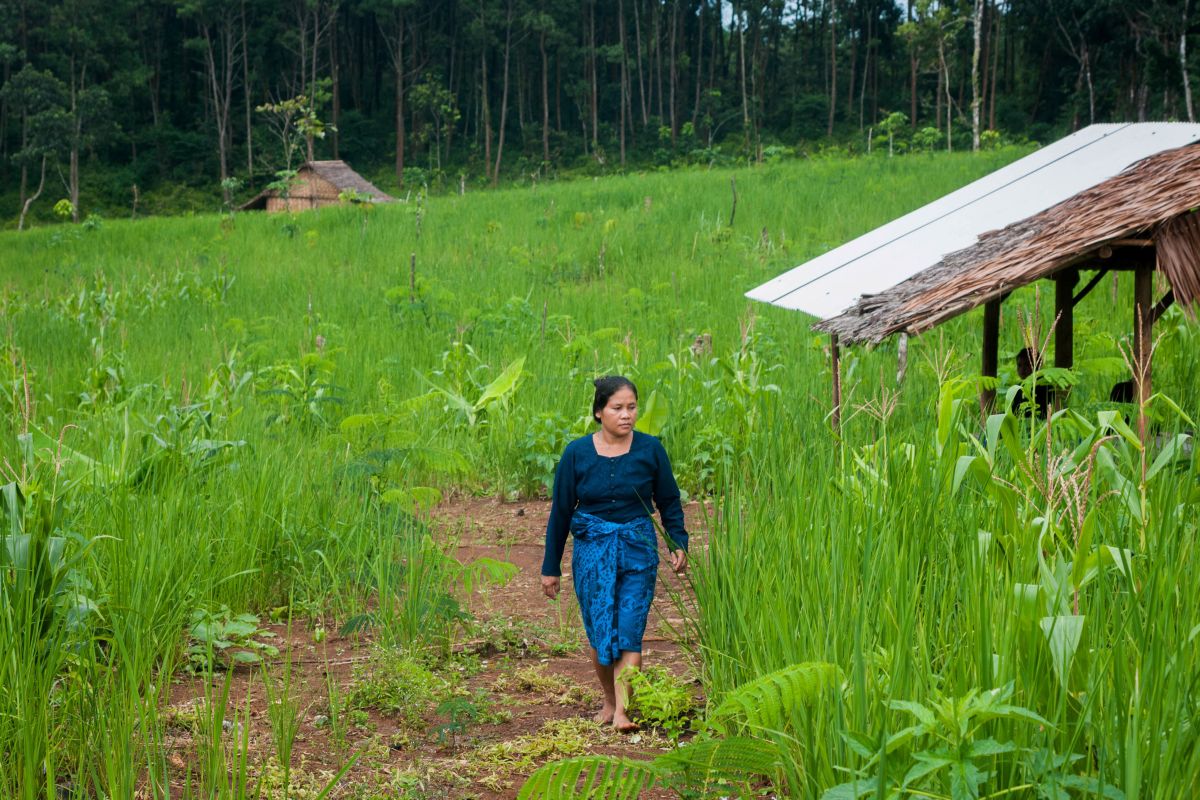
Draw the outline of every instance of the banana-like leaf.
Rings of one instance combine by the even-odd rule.
[[[802,662],[760,677],[731,691],[711,715],[708,723],[710,728],[725,733],[742,728],[767,731],[782,731],[799,707],[809,705],[823,694],[839,685],[842,679],[842,672],[836,665],[823,662]]]
[[[652,762],[605,756],[585,756],[547,763],[534,772],[527,780],[518,793],[518,800],[635,800],[645,791],[660,783],[664,776]]]
[[[659,436],[668,421],[669,413],[667,401],[658,394],[657,390],[652,390],[643,410],[639,415],[637,421],[637,429],[652,436]]]
[[[499,376],[486,386],[474,406],[475,411],[481,410],[491,403],[504,398],[515,390],[517,384],[523,373],[523,366],[526,360],[523,355],[508,365]]]

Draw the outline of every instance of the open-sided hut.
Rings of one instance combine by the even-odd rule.
[[[306,210],[339,203],[344,195],[351,193],[356,200],[377,203],[390,202],[394,199],[377,188],[341,160],[307,161],[298,170],[286,195],[274,189],[265,190],[240,207],[242,210],[263,209],[269,212]]]
[[[813,328],[831,334],[834,365],[834,422],[840,409],[839,344],[877,343],[894,334],[918,334],[978,306],[984,306],[981,373],[996,377],[1000,305],[1013,290],[1044,278],[1055,282],[1055,367],[1073,366],[1073,309],[1106,274],[1115,270],[1131,271],[1134,277],[1133,348],[1136,395],[1143,403],[1150,395],[1152,325],[1174,301],[1190,312],[1200,295],[1200,159],[1200,126],[1188,124],[1129,124],[1090,127],[749,292],[749,297],[825,316]],[[1161,299],[1152,297],[1154,270],[1160,270],[1170,288]],[[994,390],[980,396],[984,410],[994,403]],[[946,248],[945,240],[960,243],[968,237],[974,241],[964,247]],[[1079,289],[1083,271],[1094,273]],[[838,313],[828,314],[831,305],[841,305]]]

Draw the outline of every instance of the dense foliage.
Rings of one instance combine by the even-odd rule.
[[[1020,156],[1004,148],[990,153],[811,160],[740,169],[737,221],[730,220],[729,171],[700,169],[307,212],[92,223],[1,235],[0,372],[0,612],[0,794],[15,798],[168,796],[171,721],[158,692],[186,669],[216,678],[197,725],[196,782],[169,796],[245,798],[246,749],[222,750],[221,667],[266,661],[272,687],[286,684],[260,622],[272,610],[412,651],[446,652],[462,633],[464,591],[508,574],[500,562],[457,563],[420,525],[420,511],[450,487],[512,497],[540,493],[564,441],[586,429],[591,377],[608,371],[632,375],[643,390],[642,426],[661,435],[684,489],[707,502],[711,521],[694,532],[693,593],[679,598],[709,700],[690,745],[659,760],[579,758],[538,771],[527,792],[572,797],[572,780],[672,785],[685,797],[773,793],[798,797],[1185,797],[1199,780],[1197,664],[1200,659],[1200,572],[1194,570],[1200,467],[1190,432],[1200,408],[1199,328],[1175,308],[1158,322],[1151,440],[1144,448],[1123,420],[1137,410],[1108,401],[1111,383],[1125,376],[1133,303],[1128,279],[1107,281],[1076,310],[1076,369],[1030,376],[1072,385],[1069,407],[1047,423],[1009,410],[979,419],[978,317],[970,315],[910,342],[908,375],[898,384],[894,347],[846,352],[842,436],[829,430],[829,352],[800,315],[741,300],[748,287]],[[342,698],[331,681],[328,718],[334,728],[364,703],[404,706],[413,687],[449,703],[423,666],[403,661],[392,682]],[[1000,343],[1005,365],[1026,342],[1043,343],[1051,311],[1032,288],[1005,301]],[[295,710],[272,705],[277,748],[287,750]],[[662,692],[655,702],[663,717],[685,724]],[[1011,366],[1001,370],[1001,397],[1019,380]]]
[[[772,0],[758,3],[717,0],[474,0],[53,0],[5,0],[0,12],[0,214],[15,221],[31,196],[33,218],[49,219],[57,200],[63,216],[141,214],[218,207],[218,186],[227,202],[263,185],[290,159],[279,104],[299,98],[291,120],[309,120],[300,155],[344,158],[388,188],[429,184],[435,189],[539,178],[567,169],[600,173],[634,166],[771,158],[822,140],[853,146],[972,147],[989,129],[1039,140],[1093,121],[1193,118],[1190,41],[1196,12],[1189,0],[907,0]]]

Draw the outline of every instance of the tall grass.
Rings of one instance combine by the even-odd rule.
[[[709,695],[798,660],[830,660],[848,675],[841,703],[806,721],[801,743],[807,792],[820,793],[866,763],[842,734],[879,741],[907,719],[889,700],[924,702],[1014,683],[1014,700],[1050,721],[1044,732],[1003,721],[1022,747],[1085,756],[1078,774],[1102,774],[1130,795],[1170,796],[1198,774],[1194,732],[1197,589],[1191,570],[1195,466],[1149,483],[1149,522],[1133,527],[1111,499],[1100,501],[1098,543],[1134,551],[1133,585],[1107,566],[1087,590],[1087,637],[1064,688],[1040,632],[1023,623],[1013,586],[1037,581],[1039,541],[1026,530],[1007,530],[985,484],[953,485],[954,456],[968,453],[979,423],[960,406],[950,442],[936,424],[940,392],[975,373],[976,321],[972,316],[911,343],[909,375],[893,409],[894,352],[888,347],[848,354],[845,439],[828,433],[828,356],[801,316],[744,302],[743,291],[1020,155],[1006,151],[983,155],[806,162],[738,172],[737,225],[729,227],[729,172],[654,174],[289,216],[194,217],[0,235],[0,459],[25,498],[10,534],[61,549],[61,560],[5,566],[0,675],[0,793],[13,797],[127,795],[134,784],[169,794],[161,736],[164,685],[181,662],[192,610],[257,611],[291,603],[294,613],[370,622],[398,645],[430,633],[444,647],[457,572],[406,513],[417,487],[463,487],[507,496],[536,490],[566,438],[581,430],[595,372],[628,372],[656,399],[662,434],[685,489],[716,506],[707,553],[696,553],[700,644]],[[1131,324],[1100,311],[1076,334],[1082,350],[1108,359],[1081,369],[1072,405],[1092,419],[1120,367],[1116,341]],[[1156,385],[1196,416],[1195,326],[1171,313],[1156,363]],[[1047,312],[1026,292],[1005,303],[1004,349],[1020,348],[1015,308]],[[485,388],[524,357],[521,383],[486,399]],[[1118,308],[1132,308],[1128,285],[1117,287]],[[1010,788],[1023,766],[1001,762]],[[997,475],[1011,477],[1016,461],[1004,455]],[[979,530],[996,538],[983,550]]]

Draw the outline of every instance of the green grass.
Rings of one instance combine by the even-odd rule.
[[[0,462],[23,496],[16,535],[46,554],[6,573],[0,630],[0,750],[7,758],[0,795],[33,800],[57,785],[71,796],[116,795],[163,770],[156,687],[179,664],[192,609],[260,612],[281,605],[363,623],[380,604],[396,611],[376,624],[385,639],[444,648],[459,621],[454,585],[476,574],[446,561],[408,512],[433,486],[509,495],[536,490],[565,439],[586,428],[592,376],[625,372],[667,409],[662,435],[685,490],[712,498],[715,510],[708,550],[695,553],[696,631],[707,697],[715,701],[740,684],[798,661],[832,661],[848,676],[838,701],[794,715],[791,793],[815,796],[857,774],[898,780],[943,738],[937,726],[894,748],[882,769],[864,753],[914,720],[896,700],[927,705],[1014,684],[1012,704],[1036,712],[1049,726],[998,717],[970,735],[1012,743],[1019,750],[980,759],[982,794],[1028,797],[1062,777],[1078,796],[1096,779],[1130,797],[1179,797],[1200,779],[1195,718],[1200,579],[1188,566],[1194,555],[1197,464],[1185,454],[1143,483],[1137,449],[1118,437],[1097,446],[1113,461],[1081,490],[1092,537],[1082,543],[1061,491],[1041,492],[1036,477],[1061,450],[1114,431],[1095,422],[1122,367],[1117,342],[1131,327],[1131,286],[1103,284],[1078,310],[1076,420],[1061,420],[1047,447],[1044,429],[1021,433],[954,485],[959,459],[987,451],[974,403],[979,317],[973,313],[910,343],[908,378],[897,390],[893,346],[848,352],[843,438],[829,434],[827,341],[808,330],[808,318],[744,300],[746,289],[1020,156],[1011,150],[993,154],[807,161],[746,170],[655,173],[288,216],[201,216],[0,233]],[[1047,608],[1017,601],[1057,555],[1080,564],[1101,545],[1130,551],[1131,570],[1103,560],[1076,598],[1084,634],[1063,671],[1064,636],[1039,627]],[[1173,310],[1161,324],[1154,385],[1194,418],[1199,410],[1195,326]],[[1002,355],[1021,348],[1019,308],[1049,325],[1048,296],[1024,290],[1004,305]],[[936,772],[909,787],[946,797],[954,787]],[[1058,770],[1035,770],[1039,753],[1083,757]],[[1090,474],[1082,457],[1055,470],[1065,484]],[[1156,423],[1169,433],[1187,424],[1160,401]],[[688,348],[699,333],[711,334],[714,352],[695,357]],[[102,730],[119,743],[100,754],[88,742]],[[521,382],[508,386],[503,369],[524,358]],[[17,440],[29,428],[41,431],[29,457]],[[735,226],[728,226],[733,175],[739,192]],[[1042,587],[1034,604],[1063,599]],[[1032,451],[1040,471],[1020,467]]]

